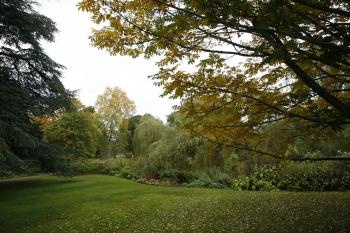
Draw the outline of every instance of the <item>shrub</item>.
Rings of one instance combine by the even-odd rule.
[[[278,188],[279,178],[277,174],[277,170],[276,167],[271,168],[265,167],[263,167],[255,170],[250,177],[246,177],[238,179],[233,180],[232,188],[236,190],[253,190],[268,191],[277,190]]]
[[[160,172],[159,177],[161,179],[170,179],[174,180],[178,183],[187,183],[192,182],[196,178],[194,174],[190,172],[181,171],[175,170],[164,170]]]
[[[111,175],[115,175],[113,174],[120,172],[123,168],[128,167],[129,167],[129,161],[131,160],[124,158],[116,158],[118,159],[107,160],[102,162]]]
[[[250,178],[248,177],[241,177],[243,178],[233,180],[232,184],[232,188],[235,190],[239,191],[244,190],[248,190],[250,185]]]
[[[232,184],[232,188],[236,190],[257,190],[270,191],[280,189],[292,191],[314,191],[337,190],[345,190],[350,189],[350,173],[348,167],[350,165],[343,162],[323,161],[321,162],[287,162],[278,166],[267,168],[261,168],[257,169],[248,177],[244,177],[239,179],[235,179]]]
[[[102,174],[115,175],[115,174],[120,172],[123,168],[128,166],[128,160],[124,158],[119,158],[117,159],[111,160],[107,160],[87,159],[77,160],[73,162],[73,166],[75,173],[80,174]]]
[[[101,162],[97,160],[91,160],[85,159],[83,160],[77,160],[73,162],[73,166],[76,173],[79,174],[106,174],[105,168]]]
[[[200,173],[197,175],[197,179],[186,185],[188,187],[196,187],[215,188],[227,188],[231,186],[232,182],[230,177],[226,174],[222,172],[221,172],[219,168],[213,167],[215,168],[208,169],[207,171]]]
[[[118,175],[119,177],[127,179],[135,179],[138,177],[130,171],[127,167],[124,167],[124,169],[123,167]]]
[[[252,190],[267,191],[271,191],[278,190],[278,188],[269,181],[263,180],[259,179],[261,180],[254,180],[252,185],[251,186]]]
[[[222,172],[219,168],[215,167],[214,168],[208,169],[206,172],[206,174],[213,183],[218,183],[223,185],[226,187],[230,187],[232,184],[232,178],[228,175],[227,174]]]
[[[343,162],[326,161],[321,162],[303,162],[299,163],[291,162],[286,163],[281,171],[280,177],[279,188],[287,190],[298,191],[313,191],[336,190],[343,190],[350,189],[350,173],[348,167],[350,165]]]
[[[139,157],[135,162],[131,168],[131,170],[140,177],[143,177],[147,179],[147,180],[154,179],[158,179],[163,171],[165,170],[163,167],[158,164],[153,163],[153,161],[152,161],[147,158],[143,157]]]
[[[195,181],[185,185],[187,186],[185,187],[196,188],[213,188],[224,189],[228,187],[224,185],[219,183],[213,182],[209,180],[205,180],[200,179],[196,180]]]

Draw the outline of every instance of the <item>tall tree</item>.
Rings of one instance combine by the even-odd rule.
[[[111,157],[114,153],[118,152],[113,149],[119,141],[118,134],[122,126],[123,121],[132,116],[135,111],[135,105],[133,101],[129,99],[124,91],[118,87],[110,88],[112,87],[107,87],[102,95],[98,96],[95,106],[100,119],[106,127],[106,131],[108,144],[108,156]]]
[[[54,34],[57,30],[55,23],[48,18],[37,13],[32,7],[37,2],[30,0],[2,0],[0,3],[0,34],[0,168],[9,170],[19,168],[16,166],[25,160],[31,160],[44,167],[52,169],[54,167],[55,153],[44,143],[41,140],[42,135],[39,127],[30,120],[34,116],[52,115],[59,109],[70,107],[70,98],[73,93],[68,92],[63,86],[60,80],[62,66],[56,63],[47,56],[41,47],[40,41],[45,40],[51,42],[54,40]]]
[[[180,131],[172,127],[164,126],[162,132],[161,138],[157,141],[153,143],[149,146],[149,157],[151,161],[152,159],[154,164],[158,164],[167,169],[189,169],[192,161],[190,148],[192,143],[192,141],[189,136],[184,134]]]
[[[132,116],[132,117],[128,119],[128,129],[129,133],[128,146],[129,152],[131,152],[132,156],[135,153],[133,145],[133,140],[135,133],[135,132],[137,128],[140,123],[142,116],[140,115],[135,115],[137,116]]]
[[[153,76],[157,83],[165,88],[164,95],[183,98],[182,109],[187,119],[187,128],[214,141],[257,152],[260,129],[271,122],[287,119],[291,121],[302,121],[311,128],[316,126],[337,128],[350,123],[350,90],[349,86],[350,64],[350,2],[345,0],[332,0],[328,1],[314,0],[303,1],[295,0],[258,0],[254,1],[232,0],[181,0],[177,1],[163,0],[118,0],[114,1],[92,0],[82,0],[79,4],[80,9],[92,13],[92,20],[98,24],[107,20],[108,25],[93,32],[92,41],[94,46],[107,49],[111,54],[118,54],[136,57],[143,54],[146,58],[161,55],[162,59],[158,63],[160,69],[159,73]],[[185,62],[194,66],[194,72],[183,71],[180,66]]]
[[[67,112],[63,114],[60,118],[49,125],[44,131],[44,140],[51,144],[56,146],[62,148],[66,155],[71,159],[75,159],[92,157],[96,157],[99,144],[102,140],[103,136],[103,133],[100,129],[97,124],[97,120],[95,120],[93,115],[90,111],[84,110],[80,110],[82,111]]]
[[[145,115],[141,117],[140,122],[137,126],[137,127],[134,133],[133,140],[133,150],[135,155],[138,156],[148,156],[149,154],[149,146],[161,139],[163,133],[165,129],[165,128],[162,122],[151,115],[149,114],[145,114]]]

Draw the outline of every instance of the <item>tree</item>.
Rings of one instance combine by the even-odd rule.
[[[135,105],[133,101],[129,99],[124,91],[118,87],[111,88],[107,87],[102,95],[98,96],[95,106],[101,122],[105,125],[107,137],[108,147],[108,155],[111,159],[113,153],[122,152],[120,151],[116,151],[118,145],[117,144],[120,138],[118,138],[118,133],[122,126],[123,121],[132,116],[135,111]]]
[[[133,150],[135,155],[138,156],[143,156],[147,157],[149,154],[149,146],[161,139],[163,133],[165,128],[164,127],[163,123],[149,114],[145,114],[140,120],[140,122],[137,127],[134,134],[133,141]]]
[[[129,136],[128,143],[128,147],[129,153],[130,151],[132,155],[135,154],[134,148],[133,145],[133,140],[135,133],[136,128],[137,128],[140,123],[142,116],[140,115],[135,115],[137,116],[133,116],[128,119],[128,128]]]
[[[48,126],[44,131],[44,140],[49,143],[63,149],[68,157],[72,159],[95,157],[98,149],[98,144],[103,136],[103,134],[98,127],[97,122],[93,117],[91,112],[82,110],[83,111],[68,112],[64,113],[59,119]]]
[[[149,146],[149,156],[150,160],[153,160],[153,164],[157,164],[163,167],[168,170],[171,169],[178,169],[182,170],[189,169],[191,164],[191,159],[190,154],[188,150],[191,141],[188,135],[184,134],[180,131],[168,126],[165,126],[160,139]]]
[[[331,155],[335,155],[350,151],[349,134],[350,127],[347,126],[342,130],[335,131],[329,128],[322,130],[322,133],[304,133],[305,126],[301,126],[302,122],[290,122],[280,121],[269,124],[269,126],[264,128],[262,133],[264,150],[276,154],[278,154],[290,157],[296,156],[297,158],[300,154],[304,154],[307,157],[314,157],[318,154],[317,158],[329,157]],[[311,132],[314,130],[310,127],[307,132]]]
[[[131,133],[128,128],[129,128],[129,119],[124,119],[121,123],[119,127],[118,131],[116,134],[117,141],[115,144],[115,151],[118,153],[125,154],[123,155],[128,155],[131,153],[130,142],[131,140],[132,142]]]
[[[54,169],[58,156],[48,145],[42,142],[42,134],[38,125],[30,119],[36,116],[53,115],[58,109],[70,108],[70,99],[73,93],[66,90],[60,81],[62,66],[56,63],[47,56],[41,47],[40,41],[45,40],[51,42],[54,40],[54,34],[57,30],[53,21],[46,17],[37,13],[33,8],[35,1],[23,0],[4,0],[0,2],[0,47],[0,169],[9,170],[20,169],[20,164],[24,165],[24,161],[29,160],[42,167],[48,169]]]
[[[259,141],[261,131],[268,123],[284,120],[305,122],[306,127],[331,127],[336,129],[350,123],[350,91],[349,84],[350,62],[349,20],[350,2],[343,0],[322,1],[316,0],[301,1],[269,0],[246,1],[238,0],[220,0],[178,1],[160,0],[128,1],[120,0],[112,1],[82,0],[79,4],[79,9],[92,13],[92,19],[97,24],[107,21],[108,25],[93,32],[92,41],[94,46],[107,49],[111,54],[118,54],[136,57],[142,54],[147,58],[162,54],[162,59],[157,63],[160,68],[159,73],[153,76],[158,85],[164,86],[164,94],[183,99],[180,109],[186,117],[186,128],[213,141],[239,149],[244,149],[260,153]],[[194,66],[194,72],[184,71],[180,69],[184,62]],[[278,158],[281,156],[266,152],[265,154]]]

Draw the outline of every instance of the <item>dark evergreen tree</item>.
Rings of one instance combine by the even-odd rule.
[[[54,33],[58,31],[54,22],[50,19],[36,12],[33,7],[37,2],[30,0],[0,0],[0,173],[6,172],[7,170],[22,169],[26,161],[31,161],[43,168],[51,170],[55,168],[57,159],[57,153],[49,146],[42,142],[42,134],[39,126],[30,119],[35,116],[49,116],[60,110],[70,107],[70,99],[73,95],[73,92],[66,91],[60,80],[61,71],[64,67],[53,61],[43,50],[40,44],[41,39],[51,42],[54,40]]]

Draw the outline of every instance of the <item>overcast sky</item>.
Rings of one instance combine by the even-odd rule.
[[[94,26],[90,19],[89,14],[78,11],[76,7],[77,0],[37,0],[40,4],[38,11],[55,21],[60,32],[56,34],[56,39],[54,43],[43,43],[43,46],[50,57],[67,68],[64,72],[62,81],[66,88],[73,90],[80,90],[79,95],[79,99],[86,105],[94,105],[97,96],[102,93],[107,86],[111,87],[116,86],[120,87],[127,93],[128,97],[135,101],[138,114],[149,113],[165,121],[167,115],[172,112],[172,106],[179,102],[158,96],[162,93],[162,88],[153,85],[153,81],[146,77],[157,72],[157,68],[154,64],[154,60],[146,60],[142,58],[134,59],[129,57],[111,56],[106,52],[92,47],[88,38],[90,34],[91,30]]]

